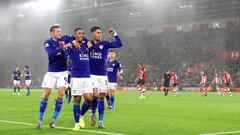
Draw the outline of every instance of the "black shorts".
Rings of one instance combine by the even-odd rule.
[[[176,87],[178,85],[176,84],[172,84],[173,87]]]
[[[141,79],[139,79],[138,84],[139,85],[145,85],[145,80]]]
[[[201,84],[201,87],[208,87],[208,84]]]
[[[170,83],[166,82],[166,84],[165,82],[163,86],[166,87],[170,87]]]
[[[230,83],[225,83],[225,87],[230,87]]]

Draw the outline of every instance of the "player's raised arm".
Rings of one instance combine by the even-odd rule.
[[[116,41],[110,41],[110,48],[118,48],[122,47],[122,43],[120,38],[117,33],[115,29],[111,28],[110,27],[109,32],[110,34],[114,36],[115,40]]]
[[[71,54],[72,50],[72,44],[71,43],[67,43],[67,44],[63,46],[64,51],[64,55],[66,58]]]

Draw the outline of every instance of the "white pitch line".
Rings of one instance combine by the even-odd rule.
[[[228,131],[226,132],[222,132],[214,133],[210,133],[198,134],[199,135],[218,135],[227,134],[231,134],[240,133],[240,131]]]
[[[124,135],[120,133],[103,132],[101,131],[89,130],[85,130],[81,129],[80,132],[86,132],[99,134],[112,135]],[[35,126],[35,124],[27,123],[23,122],[11,121],[4,120],[0,120],[0,123],[15,124],[25,125],[30,126]],[[72,130],[72,128],[63,127],[59,126],[54,127],[58,129]],[[49,126],[45,126],[43,127],[47,127]]]

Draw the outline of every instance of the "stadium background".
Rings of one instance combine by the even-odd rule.
[[[11,74],[16,65],[23,67],[26,63],[30,67],[32,74],[32,87],[39,88],[42,81],[41,80],[47,69],[47,58],[42,44],[44,40],[49,37],[49,27],[53,24],[58,24],[62,26],[64,34],[71,34],[75,26],[83,26],[89,38],[90,36],[89,30],[91,26],[97,25],[101,27],[105,33],[104,38],[109,39],[109,35],[106,32],[108,27],[115,27],[119,32],[124,43],[124,47],[117,50],[118,58],[122,63],[124,67],[124,80],[120,82],[120,86],[129,87],[135,86],[137,76],[136,65],[140,62],[147,64],[147,87],[156,88],[160,85],[163,73],[167,70],[172,70],[178,72],[182,87],[197,87],[200,80],[199,75],[199,70],[206,70],[212,81],[213,75],[217,70],[221,74],[224,68],[228,69],[232,76],[235,87],[240,87],[240,25],[240,1],[236,0],[205,0],[201,1],[197,0],[160,0],[162,1],[152,0],[73,0],[63,1],[53,0],[59,4],[43,1],[38,3],[28,0],[11,0],[0,2],[0,17],[2,18],[0,22],[0,41],[1,45],[0,54],[1,67],[0,74],[0,87],[9,87],[12,85]]]

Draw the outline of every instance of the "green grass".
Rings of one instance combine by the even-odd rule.
[[[146,100],[138,100],[138,92],[117,92],[116,105],[116,110],[113,111],[105,110],[105,129],[99,129],[96,127],[91,127],[88,123],[89,113],[85,116],[86,130],[90,130],[125,134],[132,135],[138,134],[145,135],[195,135],[205,133],[240,130],[240,93],[234,93],[232,98],[225,96],[226,97],[219,96],[215,93],[211,93],[206,97],[202,97],[200,93],[182,92],[178,97],[174,97],[171,92],[167,97],[162,96],[162,92],[148,92]],[[13,96],[11,91],[8,89],[0,89],[0,120],[16,121],[35,124],[37,121],[40,101],[42,94],[42,90],[32,90],[32,96],[25,96],[26,91],[22,91],[21,96]],[[30,126],[17,124],[12,124],[0,122],[0,135],[11,135],[15,134],[20,135],[34,135],[39,134],[50,135],[87,134],[91,135],[94,133],[80,132],[72,132],[71,130],[57,129],[50,129],[46,126],[41,130],[35,129],[34,126]],[[65,102],[59,117],[55,126],[60,126],[72,128],[74,124],[72,112],[72,104],[69,105]],[[56,92],[54,91],[51,96],[48,107],[45,114],[44,125],[48,125],[54,109],[54,98],[56,98]]]

